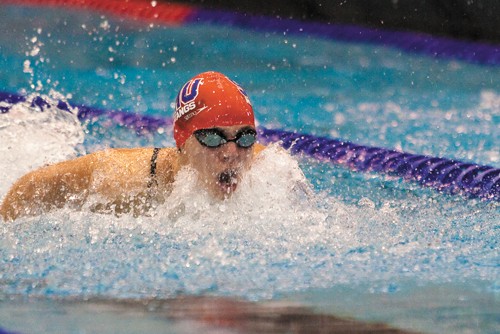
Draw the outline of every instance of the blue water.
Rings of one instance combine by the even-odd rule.
[[[277,300],[297,301],[324,312],[377,321],[431,333],[499,333],[499,262],[498,249],[500,213],[498,204],[439,193],[408,182],[372,174],[362,174],[304,157],[291,157],[271,147],[253,173],[248,191],[229,203],[213,204],[186,184],[177,191],[191,200],[178,199],[167,204],[156,216],[140,218],[108,216],[67,210],[19,220],[0,229],[0,327],[28,332],[32,323],[42,323],[51,331],[47,313],[31,312],[39,304],[21,303],[28,298],[40,298],[39,303],[58,298],[82,300],[94,296],[111,299],[136,298],[174,298],[183,294],[238,297],[256,301]],[[412,55],[391,48],[214,26],[161,27],[80,11],[0,6],[0,90],[64,98],[71,103],[170,118],[178,86],[195,74],[208,70],[220,70],[244,86],[253,103],[259,125],[345,139],[364,145],[387,147],[415,153],[446,157],[500,167],[500,68]],[[19,104],[19,114],[27,120],[20,123],[6,116],[1,124],[2,151],[4,174],[0,199],[14,179],[33,167],[106,147],[174,146],[170,130],[141,136],[100,118],[78,127],[73,120],[46,116]],[[313,190],[311,195],[295,190],[293,181]],[[47,308],[53,317],[58,313],[58,303]],[[62,315],[57,318],[60,323],[75,321]],[[24,154],[10,148],[17,145]]]

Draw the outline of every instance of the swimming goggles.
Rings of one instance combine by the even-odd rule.
[[[248,128],[239,131],[233,139],[228,139],[226,135],[220,130],[216,128],[210,129],[203,129],[195,131],[194,134],[195,137],[201,145],[211,148],[216,148],[221,146],[229,142],[234,142],[238,147],[243,148],[248,148],[252,146],[256,141],[256,132],[254,129]]]

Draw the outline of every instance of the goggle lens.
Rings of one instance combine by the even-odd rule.
[[[251,129],[245,129],[237,133],[234,139],[228,139],[224,133],[217,129],[202,129],[194,132],[194,134],[199,143],[207,147],[212,148],[216,148],[221,146],[229,142],[235,142],[238,147],[243,148],[249,148],[255,143],[256,139],[256,134],[255,130]]]
[[[250,147],[255,143],[256,139],[256,134],[255,132],[251,133],[247,132],[246,133],[242,133],[241,136],[234,138],[236,139],[236,143],[239,147],[246,148]]]

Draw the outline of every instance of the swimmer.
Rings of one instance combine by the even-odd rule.
[[[22,216],[34,216],[58,208],[67,207],[81,209],[91,196],[99,201],[88,206],[92,211],[118,214],[131,213],[136,216],[150,213],[154,203],[161,203],[165,201],[172,189],[172,185],[179,170],[184,167],[192,169],[197,172],[200,185],[214,198],[223,200],[231,196],[237,188],[244,174],[250,167],[255,157],[265,146],[256,143],[256,132],[253,108],[246,94],[240,86],[219,72],[205,72],[194,77],[183,86],[177,96],[174,117],[174,136],[176,148],[154,148],[108,149],[44,167],[24,175],[9,190],[0,208],[0,214],[5,221],[10,221]]]

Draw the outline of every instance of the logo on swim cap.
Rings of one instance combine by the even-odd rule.
[[[183,86],[178,95],[176,101],[176,108],[174,116],[174,121],[176,121],[183,116],[192,110],[196,108],[195,100],[198,95],[198,91],[199,85],[203,83],[203,78],[198,78],[189,81]]]
[[[184,84],[177,96],[174,117],[174,137],[177,147],[181,147],[185,142],[196,130],[227,126],[242,125],[246,125],[255,126],[254,114],[252,106],[248,97],[244,90],[235,82],[218,72],[204,72],[194,77]]]

